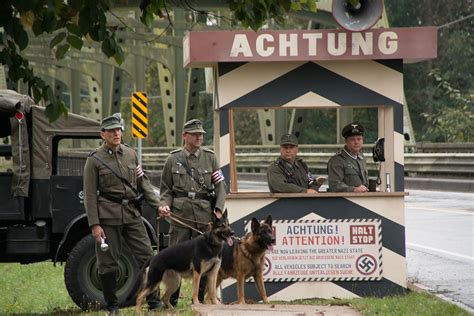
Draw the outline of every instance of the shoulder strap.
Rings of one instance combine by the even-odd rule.
[[[112,168],[100,158],[98,156],[94,155],[95,153],[95,152],[90,155],[94,158],[107,168],[119,179],[126,185],[137,195],[139,195],[139,194],[138,190],[134,188],[128,180],[121,176]]]

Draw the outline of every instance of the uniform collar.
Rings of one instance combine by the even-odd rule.
[[[358,160],[356,159],[360,159],[363,160],[364,158],[362,154],[363,153],[355,154],[357,155],[352,154],[349,150],[348,152],[346,145],[343,150],[347,155],[353,159]]]
[[[292,163],[291,163],[288,161],[284,159],[280,156],[279,158],[283,163],[289,167],[290,167],[294,168],[299,166],[298,162],[301,160],[299,157],[296,157],[294,162]]]
[[[194,153],[190,153],[186,148],[183,148],[183,151],[186,157],[188,158],[192,155],[193,155],[198,158],[200,157],[201,152],[201,148],[197,149]]]
[[[114,154],[114,151],[105,144],[107,143],[104,143],[102,147],[104,152],[106,152],[109,156],[110,154],[110,156]],[[123,154],[123,150],[122,145],[119,145],[119,147],[117,151],[117,153],[118,153],[122,155]]]

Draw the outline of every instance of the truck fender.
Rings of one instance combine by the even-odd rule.
[[[86,214],[82,214],[74,218],[67,226],[65,230],[62,238],[58,246],[54,260],[54,265],[55,267],[59,257],[61,261],[64,261],[63,257],[66,253],[70,251],[76,242],[89,233],[91,232],[88,226]],[[71,244],[69,244],[73,241],[76,241]]]

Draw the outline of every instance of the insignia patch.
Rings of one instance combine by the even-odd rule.
[[[138,178],[143,176],[144,174],[142,167],[139,165],[137,165],[136,170],[136,175]]]
[[[217,184],[222,181],[224,180],[224,176],[221,170],[222,169],[217,169],[212,173],[211,178],[213,184]]]

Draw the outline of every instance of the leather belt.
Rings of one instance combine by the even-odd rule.
[[[174,197],[179,198],[186,197],[194,200],[195,199],[208,200],[210,199],[208,194],[207,193],[193,192],[182,192],[176,191],[178,192],[173,192]]]
[[[99,192],[99,196],[100,196],[112,202],[117,203],[123,205],[127,205],[133,203],[133,200],[125,199],[121,199],[107,194],[102,192]]]

